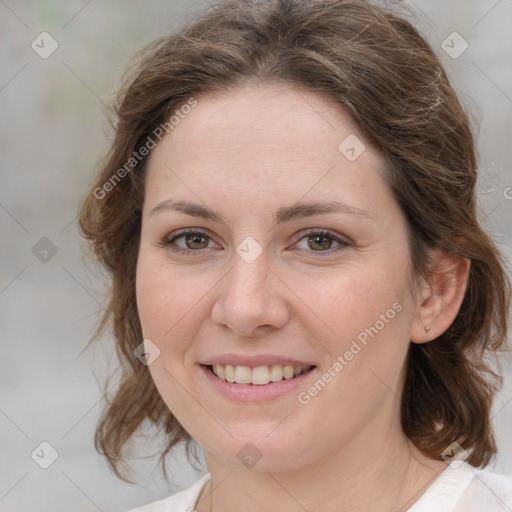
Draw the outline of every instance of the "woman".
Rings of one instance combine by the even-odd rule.
[[[100,329],[111,321],[123,370],[121,382],[98,427],[95,443],[120,477],[126,442],[148,421],[162,429],[168,438],[161,460],[176,443],[196,440],[204,450],[209,473],[187,490],[139,510],[200,511],[204,512],[255,511],[493,511],[512,510],[512,480],[483,470],[496,451],[489,411],[500,379],[491,369],[489,358],[505,348],[510,291],[500,254],[478,223],[475,210],[476,156],[469,122],[436,56],[410,23],[390,11],[363,1],[222,1],[176,35],[161,39],[145,50],[118,98],[115,141],[80,214],[81,228],[112,277],[112,295]]]

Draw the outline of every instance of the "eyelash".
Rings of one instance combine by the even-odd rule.
[[[178,247],[172,247],[172,245],[177,239],[187,235],[188,234],[197,234],[212,239],[208,232],[198,228],[186,228],[171,233],[163,240],[157,242],[157,247],[165,248],[177,254],[200,256],[208,248],[193,250],[195,249],[185,249]],[[294,245],[296,244],[305,238],[313,236],[324,236],[328,237],[339,244],[336,248],[326,251],[316,251],[310,250],[305,252],[317,254],[321,256],[327,256],[335,253],[345,248],[351,244],[348,241],[333,234],[329,231],[321,229],[311,229],[303,232],[301,237],[296,241]]]

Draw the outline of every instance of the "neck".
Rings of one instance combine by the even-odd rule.
[[[338,447],[321,459],[296,469],[284,471],[266,471],[255,466],[251,469],[241,469],[228,465],[223,461],[207,453],[206,458],[211,477],[211,487],[207,486],[196,507],[198,512],[235,512],[241,510],[248,512],[258,512],[262,510],[279,510],[283,512],[296,512],[300,510],[314,510],[322,512],[405,512],[419,499],[429,485],[446,467],[445,462],[432,460],[422,455],[400,431],[392,439],[389,432],[384,432],[380,439],[370,441],[367,435],[351,441],[349,447]]]

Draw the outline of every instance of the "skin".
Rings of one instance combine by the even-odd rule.
[[[316,510],[323,512],[407,510],[447,465],[422,455],[404,436],[400,426],[400,399],[409,344],[428,342],[446,330],[457,314],[466,287],[468,264],[438,252],[433,253],[435,267],[430,280],[412,280],[405,219],[387,184],[383,158],[356,130],[347,114],[323,96],[285,86],[265,85],[202,95],[190,113],[153,149],[148,168],[137,273],[137,302],[144,335],[160,348],[160,355],[148,368],[168,408],[204,449],[212,481],[195,506],[199,512],[279,510],[285,512]],[[241,354],[275,354],[299,359],[317,366],[300,389],[265,403],[240,403],[221,395],[205,379],[198,364],[209,357],[226,352]],[[307,389],[350,348],[352,341],[398,302],[402,310],[306,405],[297,400],[298,391]],[[364,211],[364,216],[345,212],[318,214],[274,224],[273,212],[297,203],[339,201]],[[155,206],[168,199],[205,205],[224,216],[225,222],[204,219],[166,208],[150,215]],[[206,230],[205,248],[187,245],[185,237],[174,240],[174,245],[164,247],[161,242],[182,227]],[[341,246],[333,239],[322,239],[333,253],[325,256],[303,231],[310,228],[323,229],[348,242]],[[337,148],[349,134],[355,134],[367,147],[355,161],[349,161]],[[235,249],[249,235],[261,245],[263,252],[253,263],[246,263]],[[245,467],[236,455],[248,441],[256,446],[262,457],[252,468]],[[188,250],[187,254],[176,254],[171,247]]]

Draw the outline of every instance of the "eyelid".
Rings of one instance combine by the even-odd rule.
[[[353,242],[347,237],[338,234],[330,230],[323,228],[309,228],[299,232],[296,236],[296,241],[292,244],[295,245],[303,239],[309,236],[316,235],[327,236],[331,238],[339,244],[336,248],[325,251],[318,251],[298,249],[298,251],[302,251],[311,254],[319,255],[321,257],[322,255],[327,256],[335,253],[353,244]]]
[[[199,255],[203,253],[206,249],[200,249],[196,250],[190,249],[184,249],[178,246],[172,247],[171,246],[174,240],[180,237],[184,236],[188,234],[198,234],[203,235],[207,237],[213,242],[219,245],[214,239],[210,231],[204,228],[187,227],[173,231],[167,235],[161,240],[156,241],[156,246],[170,250],[173,252],[185,254],[192,254]]]
[[[173,240],[188,234],[200,234],[209,238],[212,242],[217,243],[208,229],[204,228],[187,227],[173,231],[167,235],[164,239],[157,242],[157,246],[171,250],[172,252],[184,254],[192,254],[198,256],[202,255],[205,251],[212,248],[195,249],[184,249],[178,246],[171,247]],[[339,244],[336,248],[324,251],[318,251],[298,249],[304,253],[327,256],[335,253],[349,246],[353,243],[350,239],[325,228],[309,228],[298,232],[295,236],[295,240],[292,245],[292,247],[308,236],[317,235],[330,237]]]
[[[329,236],[341,242],[349,243],[353,243],[349,237],[340,234],[335,231],[325,228],[308,228],[300,231],[295,235],[298,240],[302,239],[305,236],[316,234],[320,234],[324,235]]]
[[[195,233],[206,235],[213,239],[213,235],[209,230],[205,228],[193,227],[187,227],[185,228],[177,229],[166,235],[165,240],[171,240],[179,236]]]

